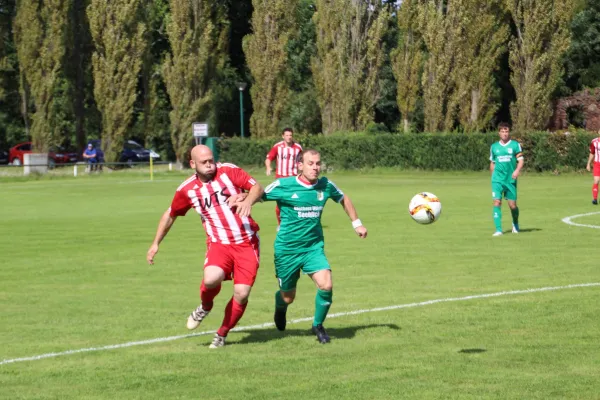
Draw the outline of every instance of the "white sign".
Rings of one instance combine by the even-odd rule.
[[[206,123],[193,123],[193,136],[196,137],[207,137],[208,135],[208,124]]]

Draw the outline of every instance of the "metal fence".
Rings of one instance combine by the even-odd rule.
[[[174,168],[173,162],[164,161],[160,162],[106,162],[93,164],[79,161],[75,163],[65,163],[50,165],[48,163],[42,164],[14,165],[9,164],[5,165],[0,165],[0,176],[20,176],[34,174],[41,174],[72,175],[76,177],[81,174],[98,173],[102,173],[106,171],[115,171],[120,170],[125,171],[139,169],[148,169],[150,174],[151,178],[155,169],[172,171]]]

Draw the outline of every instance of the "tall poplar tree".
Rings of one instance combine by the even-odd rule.
[[[511,39],[509,60],[512,73],[510,79],[516,94],[516,102],[511,105],[511,112],[513,123],[518,130],[545,129],[552,113],[551,106],[551,95],[561,81],[563,70],[563,57],[570,45],[570,25],[574,4],[572,0],[506,0],[508,8],[516,28],[516,36]]]
[[[422,81],[425,124],[425,131],[433,132],[453,128],[457,106],[454,99],[453,95],[456,88],[455,83],[456,79],[455,74],[457,49],[462,33],[459,23],[461,10],[453,8],[452,1],[436,0],[425,0],[420,3],[418,15],[419,29],[427,49],[427,59],[424,66]]]
[[[251,20],[252,34],[245,37],[243,43],[243,47],[249,69],[253,79],[253,84],[250,91],[254,111],[250,120],[250,131],[254,137],[262,137],[276,134],[282,113],[285,108],[290,92],[290,83],[287,64],[288,58],[287,48],[289,40],[297,33],[296,14],[296,9],[299,5],[297,0],[252,0],[254,9]]]
[[[380,71],[385,58],[385,48],[383,40],[388,28],[389,13],[381,0],[316,0],[317,10],[313,17],[316,25],[317,39],[317,55],[313,58],[311,67],[322,117],[323,133],[329,133],[342,130],[363,130],[374,118],[374,109],[380,95],[379,86]]]
[[[418,31],[417,20],[418,7],[417,6],[417,0],[404,0],[400,6],[398,13],[398,21],[399,35],[398,46],[392,53],[392,64],[393,72],[397,82],[397,102],[402,118],[403,129],[406,133],[410,130],[410,126],[419,96],[420,85],[422,74],[424,56],[423,47],[423,41]]]
[[[118,161],[126,138],[133,113],[133,107],[137,94],[137,86],[146,44],[144,38],[145,26],[140,19],[140,10],[141,0],[92,0],[87,10],[93,40],[95,47],[92,59],[94,82],[94,92],[96,103],[102,115],[102,144],[106,161]]]
[[[26,95],[30,94],[35,110],[32,116],[32,122],[30,133],[33,144],[34,150],[42,153],[47,152],[50,146],[61,141],[61,134],[55,114],[58,110],[54,107],[56,87],[61,77],[64,64],[66,27],[70,0],[21,0],[17,6],[17,12],[14,23],[14,33],[22,81],[21,90],[25,106],[29,103]]]
[[[509,38],[509,26],[502,0],[491,0],[487,1],[473,0],[452,0],[452,10],[461,10],[458,21],[462,33],[459,38],[456,48],[456,62],[454,73],[456,89],[452,103],[458,107],[458,119],[464,131],[481,131],[488,127],[499,107],[499,90],[496,83],[494,74],[499,68],[499,58],[506,52]]]
[[[189,159],[189,150],[192,145],[192,123],[208,120],[212,112],[211,107],[213,100],[212,81],[227,61],[227,48],[228,26],[226,20],[226,9],[223,4],[209,0],[171,0],[167,28],[167,32],[171,46],[171,54],[167,55],[163,67],[163,73],[172,108],[170,115],[172,145],[180,165]]]

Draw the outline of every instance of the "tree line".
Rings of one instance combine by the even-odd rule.
[[[192,122],[207,121],[212,135],[239,136],[240,120],[237,82],[246,82],[249,89],[242,93],[246,129],[256,138],[276,135],[285,125],[306,133],[371,130],[396,132],[423,131],[487,131],[501,121],[511,121],[518,131],[545,129],[552,113],[552,101],[587,87],[600,87],[600,0],[190,0],[0,0],[0,148],[31,138],[36,151],[45,152],[52,144],[84,148],[89,138],[101,138],[107,161],[116,161],[126,139],[134,138],[183,163],[192,141]],[[582,123],[576,109],[571,116],[573,124]]]

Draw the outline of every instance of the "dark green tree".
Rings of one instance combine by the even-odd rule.
[[[18,61],[15,44],[13,36],[13,21],[16,11],[16,2],[13,0],[0,0],[0,150],[6,150],[11,146],[26,139],[25,126],[20,112],[19,77],[19,70]]]
[[[226,20],[227,10],[223,4],[206,0],[171,0],[167,31],[172,51],[167,56],[163,65],[163,75],[172,108],[170,115],[172,144],[180,167],[189,157],[189,150],[192,145],[192,126],[193,122],[208,121],[214,114],[214,87],[212,81],[218,77],[227,63],[228,24]]]
[[[321,117],[311,69],[311,60],[316,54],[316,32],[313,18],[316,8],[313,0],[300,0],[295,11],[296,15],[295,19],[298,29],[288,42],[287,49],[288,58],[287,63],[287,73],[291,92],[283,110],[278,130],[291,126],[296,132],[311,133],[317,133],[322,131]]]
[[[567,93],[580,90],[586,87],[591,88],[600,87],[600,0],[588,0],[582,2],[584,7],[580,7],[571,24],[572,39],[571,44],[566,56],[566,85],[570,89]]]

